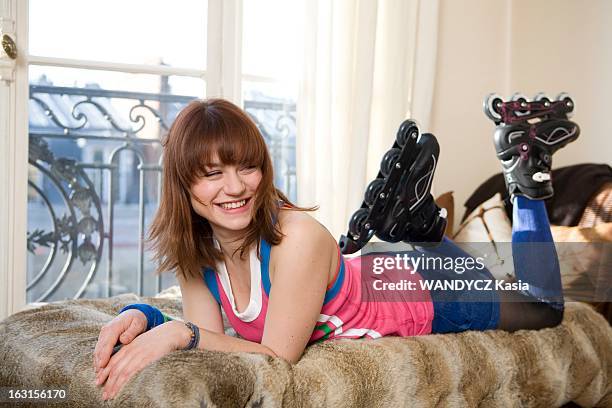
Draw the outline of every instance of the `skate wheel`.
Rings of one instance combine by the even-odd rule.
[[[512,96],[511,100],[514,102],[519,102],[520,104],[520,109],[515,113],[523,115],[528,114],[529,114],[528,101],[527,97],[525,95],[518,93],[514,93]]]
[[[546,107],[550,106],[550,100],[546,95],[546,94],[541,92],[537,94],[536,94],[534,98],[534,101],[543,103]]]
[[[488,118],[496,122],[501,121],[502,117],[501,116],[501,106],[503,102],[502,98],[498,95],[494,93],[490,93],[485,99],[483,103],[483,109]]]
[[[573,111],[574,107],[574,103],[572,99],[569,95],[568,93],[562,92],[556,98],[557,101],[563,101],[564,103],[564,109],[568,116],[568,118]]]
[[[359,237],[366,236],[368,231],[365,227],[365,222],[368,218],[369,210],[364,208],[361,208],[355,212],[352,216],[349,222],[349,232],[353,235],[354,239],[359,239]]]
[[[382,190],[385,184],[385,180],[378,178],[370,183],[366,189],[364,200],[368,206],[372,206],[378,197]]]
[[[511,101],[522,101],[520,100],[527,102],[527,98],[525,95],[518,92],[517,92],[513,94],[511,98]]]
[[[396,141],[399,146],[402,147],[405,145],[409,138],[417,139],[419,134],[419,130],[417,124],[412,120],[405,120],[400,126],[396,136]]]
[[[383,176],[387,177],[391,172],[394,166],[401,154],[401,150],[397,148],[393,148],[388,151],[384,155],[382,160],[380,169]]]

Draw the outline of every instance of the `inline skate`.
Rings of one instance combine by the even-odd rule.
[[[414,121],[406,120],[401,124],[392,147],[383,157],[378,175],[367,187],[361,207],[350,218],[347,236],[342,235],[339,244],[342,254],[351,254],[359,250],[375,235],[382,240],[387,242],[438,243],[442,240],[447,221],[445,209],[440,209],[435,203],[430,190],[439,155],[439,146],[434,135],[426,133],[419,135],[419,129]]]
[[[514,94],[510,101],[504,101],[497,94],[489,94],[484,101],[484,112],[496,125],[494,140],[497,156],[502,164],[505,182],[510,196],[522,195],[532,199],[546,199],[554,194],[551,178],[552,155],[558,150],[578,138],[580,130],[577,124],[569,120],[574,108],[574,103],[568,94],[562,93],[553,101],[540,92],[531,102],[521,94]]]

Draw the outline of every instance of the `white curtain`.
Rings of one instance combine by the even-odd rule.
[[[408,117],[416,118],[423,131],[427,131],[432,101],[436,59],[438,15],[438,0],[307,0],[305,4],[305,57],[298,106],[298,132],[297,159],[298,203],[302,205],[317,205],[321,208],[315,215],[337,238],[346,231],[350,216],[360,205],[366,185],[377,174],[382,156],[391,146],[400,123]]]

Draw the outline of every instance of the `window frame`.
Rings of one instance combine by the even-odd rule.
[[[27,183],[28,179],[28,144],[23,141],[27,140],[28,128],[27,106],[28,96],[27,55],[28,34],[27,30],[28,2],[16,0],[0,0],[0,28],[3,34],[9,34],[17,45],[17,59],[11,60],[0,50],[0,197],[0,257],[0,319],[25,308],[26,286]]]

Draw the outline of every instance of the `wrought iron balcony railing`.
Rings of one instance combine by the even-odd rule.
[[[160,141],[181,108],[195,98],[175,95],[114,91],[92,88],[77,88],[31,85],[29,110],[30,120],[29,151],[30,175],[29,179],[28,268],[28,301],[46,301],[70,298],[110,296],[117,293],[131,291],[141,295],[157,293],[165,286],[174,282],[173,277],[153,276],[155,267],[148,258],[144,242],[147,225],[155,211],[159,197],[162,153]],[[245,101],[244,108],[256,122],[268,144],[276,171],[275,184],[295,200],[296,191],[295,162],[295,104],[280,102],[255,94],[253,99]]]

